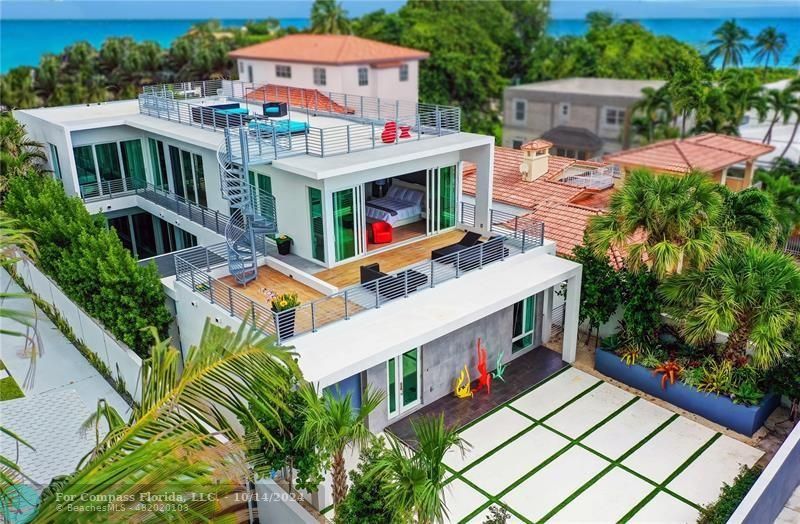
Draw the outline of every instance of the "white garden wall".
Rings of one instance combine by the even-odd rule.
[[[57,285],[45,275],[29,260],[24,259],[16,263],[16,271],[31,291],[53,307],[69,325],[76,337],[80,340],[103,361],[115,377],[121,377],[124,381],[127,392],[136,400],[140,400],[140,372],[143,361],[131,349],[108,333],[100,323],[74,303]]]

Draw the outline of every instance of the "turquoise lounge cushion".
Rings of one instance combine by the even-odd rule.
[[[303,132],[307,130],[308,126],[307,122],[286,120],[273,120],[269,121],[251,121],[248,125],[250,129],[270,133],[274,127],[276,133],[283,133],[288,132],[292,133]]]
[[[245,108],[232,108],[230,109],[217,109],[216,112],[222,114],[237,115],[244,114],[248,114],[248,110]]]

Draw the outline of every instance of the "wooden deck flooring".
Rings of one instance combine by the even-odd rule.
[[[463,237],[464,231],[454,230],[378,253],[332,268],[315,273],[315,277],[323,280],[341,289],[341,288],[360,283],[360,266],[379,262],[381,271],[387,273],[398,270],[430,258],[431,251],[438,248],[458,242]]]

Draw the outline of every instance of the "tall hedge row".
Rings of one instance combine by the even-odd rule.
[[[162,337],[167,337],[171,316],[165,305],[165,297],[159,275],[154,265],[140,267],[129,251],[124,248],[115,231],[106,227],[102,216],[89,214],[80,198],[67,196],[60,183],[48,178],[26,176],[12,178],[9,183],[9,191],[3,205],[4,210],[19,221],[24,228],[31,230],[39,248],[39,267],[58,284],[71,299],[104,325],[107,330],[143,357],[149,356],[149,349],[153,342],[151,334],[142,329],[153,325]]]

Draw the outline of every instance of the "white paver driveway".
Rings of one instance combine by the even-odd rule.
[[[491,506],[502,506],[512,514],[511,522],[695,522],[701,507],[715,500],[723,483],[730,483],[744,465],[751,466],[763,455],[761,451],[669,411],[574,368],[568,368],[462,429],[461,434],[472,446],[464,457],[452,451],[444,460],[452,475],[445,493],[451,522],[481,523],[487,517]]]

